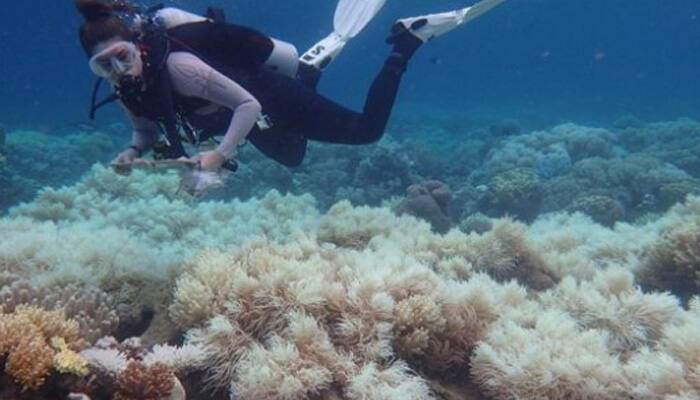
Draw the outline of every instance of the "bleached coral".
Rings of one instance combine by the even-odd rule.
[[[335,244],[342,247],[361,249],[368,245],[374,237],[387,236],[401,226],[410,232],[429,234],[430,226],[424,222],[419,222],[413,218],[406,217],[398,218],[390,210],[366,207],[353,207],[349,201],[341,201],[333,206],[320,220],[320,225],[318,231],[319,240]]]
[[[230,265],[234,260],[228,254],[217,252],[205,252],[196,257],[181,277],[180,282],[176,289],[175,296],[175,301],[170,307],[170,313],[173,320],[182,326],[193,326],[203,323],[214,314],[222,312],[227,306],[227,296],[233,289],[237,279],[232,273]]]
[[[69,230],[62,235],[70,238],[78,233],[71,229],[77,225],[93,233],[109,229],[108,235],[118,238],[121,232],[127,233],[133,243],[119,243],[126,251],[138,244],[151,249],[161,249],[155,260],[177,261],[195,254],[193,249],[210,248],[222,248],[241,243],[243,238],[261,234],[283,241],[290,232],[312,228],[313,220],[318,216],[313,199],[309,195],[301,196],[283,195],[273,190],[263,198],[242,202],[235,200],[229,203],[210,201],[192,203],[175,195],[178,179],[171,174],[148,174],[137,171],[128,177],[118,175],[109,169],[96,165],[91,172],[85,176],[81,182],[73,187],[46,191],[32,203],[18,206],[10,213],[15,217],[29,217],[33,221],[54,221],[58,226],[44,228],[51,230]],[[92,247],[109,245],[118,248],[119,244],[104,240],[83,240]],[[55,215],[44,215],[49,210],[55,207],[60,203],[60,212]],[[113,250],[109,254],[121,254],[126,252]],[[131,258],[149,259],[143,256]]]
[[[670,294],[642,292],[634,280],[640,263],[663,234],[700,215],[700,199],[692,198],[660,219],[637,225],[618,223],[613,229],[600,226],[580,214],[549,215],[529,226],[509,219],[499,219],[487,232],[467,234],[456,229],[441,235],[431,232],[429,225],[409,216],[398,217],[386,208],[356,207],[341,201],[320,219],[312,199],[275,193],[250,202],[204,202],[197,205],[164,194],[171,178],[160,176],[151,190],[124,179],[151,179],[138,175],[121,179],[102,169],[75,188],[54,193],[0,221],[0,266],[0,285],[18,287],[18,304],[35,295],[22,289],[25,283],[49,288],[70,281],[97,284],[114,298],[120,311],[141,313],[140,296],[160,306],[185,335],[185,346],[104,346],[81,352],[93,372],[150,390],[132,377],[159,376],[157,387],[171,387],[173,374],[203,368],[210,389],[229,390],[240,400],[256,398],[432,398],[427,379],[473,380],[485,394],[495,399],[526,398],[694,398],[700,378],[697,299],[685,311]],[[40,342],[25,342],[22,355],[37,349],[33,364],[20,356],[11,365],[42,367]],[[51,218],[28,211],[44,201],[62,203]],[[148,368],[165,365],[157,374]],[[123,377],[131,362],[131,378]],[[168,282],[178,273],[174,289]],[[165,218],[169,212],[181,220]],[[150,278],[159,284],[143,283]]]
[[[354,400],[368,399],[387,400],[428,400],[434,398],[426,382],[419,377],[413,374],[408,366],[401,361],[397,361],[387,368],[380,368],[377,364],[371,363],[365,366],[351,381],[346,393],[348,398]]]
[[[126,368],[128,363],[128,360],[125,354],[119,350],[111,348],[107,349],[93,347],[81,351],[81,355],[88,361],[90,365],[97,369],[102,374],[115,376]]]
[[[148,367],[152,366],[156,364],[161,364],[167,366],[177,372],[183,372],[197,368],[202,363],[206,356],[205,352],[202,346],[187,344],[180,347],[165,345],[155,345],[148,354],[143,357],[143,363]]]
[[[562,399],[619,399],[626,388],[626,381],[619,361],[609,354],[603,335],[595,330],[579,328],[575,320],[560,312],[548,311],[538,316],[533,327],[505,320],[493,327],[486,340],[477,347],[472,358],[472,377],[487,396],[492,399],[535,398]]]
[[[340,202],[332,207],[321,219],[318,235],[320,241],[333,243],[341,247],[356,249],[363,249],[367,247],[380,253],[395,251],[410,255],[427,264],[446,275],[468,278],[473,271],[484,271],[501,280],[518,279],[521,283],[536,289],[551,287],[556,281],[558,277],[527,236],[527,227],[522,224],[509,219],[497,220],[492,230],[481,235],[475,233],[466,234],[455,229],[443,235],[432,233],[429,225],[408,216],[398,217],[390,214],[384,209],[373,209],[366,207],[354,207],[348,202]]]
[[[666,293],[644,294],[634,286],[633,275],[628,271],[618,268],[612,268],[597,274],[594,280],[577,284],[572,278],[565,278],[563,282],[553,290],[543,295],[543,303],[554,305],[572,315],[582,327],[593,329],[597,329],[606,333],[608,346],[615,353],[627,353],[638,349],[643,346],[651,346],[658,342],[662,336],[664,327],[680,317],[680,309],[678,299]]]
[[[694,311],[684,311],[676,298],[664,293],[643,293],[635,286],[631,272],[618,268],[612,268],[597,273],[594,280],[576,283],[573,278],[567,277],[556,287],[540,294],[536,300],[539,315],[531,312],[524,318],[522,314],[506,315],[490,327],[487,337],[479,344],[472,357],[472,376],[483,392],[493,399],[546,397],[551,399],[624,398],[647,399],[672,398],[694,398],[700,394],[695,386],[700,347],[696,339],[700,322]]]
[[[398,256],[393,250],[368,248],[362,251],[323,246],[310,237],[301,236],[295,244],[281,245],[259,240],[226,254],[204,254],[178,280],[172,312],[182,329],[189,329],[187,342],[205,347],[208,356],[203,365],[209,373],[209,382],[215,387],[224,387],[230,383],[237,398],[304,398],[336,388],[347,394],[360,389],[351,387],[363,370],[374,364],[380,376],[385,376],[383,367],[398,355],[404,358],[413,368],[455,373],[466,371],[471,352],[500,312],[498,303],[517,305],[525,301],[525,291],[516,285],[503,287],[485,275],[477,275],[467,282],[445,281],[429,267],[409,255]],[[400,392],[402,385],[414,385],[412,378],[405,382],[384,382]],[[200,316],[210,313],[210,320],[206,325]],[[405,375],[386,372],[387,377]],[[284,382],[282,386],[261,382]],[[188,290],[196,286],[203,290]]]

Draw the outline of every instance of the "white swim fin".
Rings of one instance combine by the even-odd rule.
[[[444,34],[458,27],[479,17],[505,1],[506,0],[483,0],[470,7],[447,12],[402,19],[397,20],[394,29],[394,34],[398,34],[400,30],[410,30],[410,32],[424,42]]]
[[[334,32],[320,41],[300,57],[301,62],[314,67],[319,70],[324,69],[342,50],[350,39],[356,36],[375,17],[385,4],[387,0],[340,0],[336,8],[334,19]]]

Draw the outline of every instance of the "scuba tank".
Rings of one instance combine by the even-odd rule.
[[[210,8],[208,11],[208,18],[176,8],[172,7],[164,7],[155,12],[151,20],[164,29],[169,30],[185,24],[204,22],[208,20],[217,23],[225,23],[225,18],[222,11]],[[277,72],[292,78],[297,76],[299,65],[299,53],[295,46],[290,43],[274,38],[270,38],[273,43],[272,51],[263,65],[266,68]]]

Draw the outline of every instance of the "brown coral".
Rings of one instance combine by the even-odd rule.
[[[116,400],[159,400],[169,397],[175,385],[174,375],[171,369],[164,365],[157,363],[148,367],[141,362],[131,361],[127,366],[127,368],[118,375],[116,382],[116,388],[113,399]]]
[[[398,348],[407,356],[422,355],[429,346],[429,340],[437,333],[442,333],[447,323],[441,312],[441,308],[438,304],[435,298],[423,295],[416,295],[400,302],[396,305],[394,316],[394,329]]]
[[[549,267],[544,257],[529,242],[525,225],[506,218],[496,222],[492,230],[474,242],[475,254],[469,257],[477,270],[483,270],[498,280],[503,281],[515,278],[522,284],[536,290],[543,290],[553,286],[558,280]]]
[[[395,208],[398,215],[408,214],[420,218],[424,219],[430,223],[434,231],[440,233],[445,233],[450,229],[451,223],[448,214],[448,209],[452,196],[449,187],[440,181],[431,180],[418,184],[411,185],[407,190],[406,198]]]
[[[5,370],[18,383],[26,389],[36,389],[40,387],[51,371],[57,350],[52,347],[50,342],[52,338],[61,338],[66,344],[65,350],[79,350],[85,346],[86,342],[80,338],[78,323],[73,320],[67,320],[61,311],[47,311],[39,308],[27,306],[19,306],[12,314],[0,314],[0,355],[7,355]]]
[[[45,341],[38,332],[32,329],[28,332],[29,336],[18,339],[12,347],[6,362],[5,369],[7,373],[26,389],[34,390],[40,387],[44,383],[45,379],[50,373],[53,362],[54,353],[52,349],[46,345]]]

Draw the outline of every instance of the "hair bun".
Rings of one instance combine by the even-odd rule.
[[[82,14],[86,21],[94,21],[108,18],[112,16],[115,11],[112,4],[99,0],[76,0],[75,4],[78,11]]]

